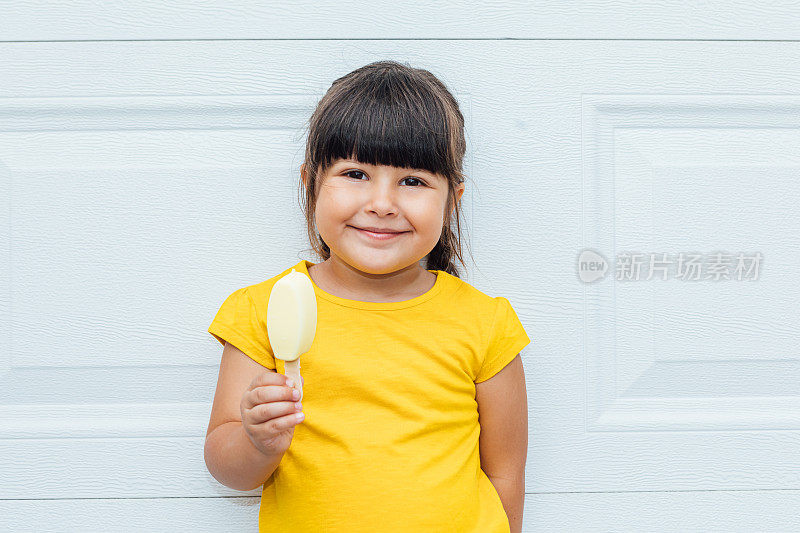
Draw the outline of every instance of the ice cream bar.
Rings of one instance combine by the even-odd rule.
[[[269,297],[267,312],[267,332],[274,357],[285,361],[285,375],[293,380],[300,393],[302,400],[303,395],[299,356],[310,349],[316,332],[317,314],[316,298],[312,281],[307,275],[292,268],[292,271],[281,278],[274,284]]]

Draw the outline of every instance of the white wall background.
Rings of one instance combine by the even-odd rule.
[[[205,469],[203,445],[222,348],[205,331],[222,301],[233,289],[265,279],[303,257],[308,258],[296,188],[303,147],[302,126],[333,79],[376,59],[397,59],[435,72],[456,94],[466,115],[468,140],[466,210],[469,240],[475,261],[465,279],[487,294],[508,296],[534,342],[523,353],[529,399],[529,446],[523,531],[800,531],[800,360],[798,354],[800,151],[800,18],[797,2],[515,2],[449,2],[428,6],[407,2],[206,2],[24,2],[4,5],[0,25],[0,390],[0,531],[257,531],[259,492],[241,493],[218,484]],[[574,270],[578,252],[588,246],[604,252],[761,251],[764,267],[759,281],[580,283]]]

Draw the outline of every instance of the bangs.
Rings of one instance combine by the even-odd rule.
[[[363,90],[347,91],[341,94],[341,101],[331,102],[317,126],[317,134],[309,146],[313,159],[319,162],[322,173],[338,159],[351,159],[366,164],[421,169],[445,176],[453,175],[455,165],[448,157],[450,140],[447,134],[451,129],[445,110],[435,95],[420,95],[404,87],[401,82],[389,79],[369,91]]]

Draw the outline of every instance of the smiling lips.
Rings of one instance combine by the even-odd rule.
[[[372,231],[365,229],[359,228],[352,226],[355,229],[360,233],[372,239],[377,240],[389,240],[394,238],[407,232],[384,232]]]

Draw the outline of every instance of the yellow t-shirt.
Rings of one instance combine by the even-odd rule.
[[[480,466],[478,413],[474,385],[491,377],[509,363],[530,340],[507,298],[489,297],[461,279],[443,271],[431,270],[438,277],[432,289],[410,300],[386,303],[350,300],[327,293],[314,284],[318,310],[317,331],[310,351],[300,357],[305,419],[295,427],[293,441],[272,476],[263,484],[259,517],[259,532],[336,532],[404,532],[509,533],[509,523],[498,493]],[[208,330],[222,345],[227,341],[265,367],[284,373],[284,361],[274,358],[267,335],[266,310],[272,285],[293,269],[308,275],[309,261],[303,260],[271,279],[236,290],[223,303]]]

